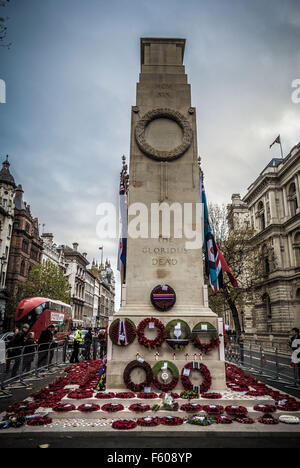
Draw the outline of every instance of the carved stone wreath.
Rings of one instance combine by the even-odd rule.
[[[135,135],[137,143],[142,152],[152,159],[160,161],[167,161],[174,160],[180,157],[188,150],[191,145],[193,137],[193,131],[188,121],[180,112],[167,108],[158,108],[147,113],[140,119],[135,128]],[[145,131],[147,126],[154,120],[159,118],[166,118],[175,121],[180,126],[183,131],[183,139],[181,144],[173,149],[168,151],[165,151],[156,149],[147,143],[145,137]]]

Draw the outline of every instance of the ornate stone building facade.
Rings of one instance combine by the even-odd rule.
[[[85,293],[86,269],[89,262],[86,257],[87,257],[87,253],[80,253],[78,249],[79,245],[78,243],[73,243],[73,248],[66,246],[62,246],[67,268],[66,275],[71,287],[71,301],[72,309],[73,325],[84,325],[84,315]]]
[[[12,233],[14,212],[14,194],[16,185],[13,177],[10,172],[10,164],[7,157],[5,161],[2,164],[2,169],[0,172],[0,260],[1,264],[0,269],[0,326],[2,326],[4,318],[6,305],[8,298],[6,287],[6,279]]]
[[[42,241],[39,234],[39,228],[38,219],[33,217],[31,213],[30,206],[23,201],[23,190],[20,184],[16,189],[14,202],[15,206],[13,226],[6,281],[7,290],[11,296],[16,296],[19,282],[25,282],[32,267],[41,263],[42,253],[43,248]],[[13,317],[7,317],[10,328],[13,323]]]
[[[52,233],[43,233],[41,237],[42,237],[43,247],[42,259],[42,263],[49,261],[59,267],[65,272],[67,267],[63,249],[61,246],[57,246],[53,241],[54,237]]]
[[[109,261],[107,260],[104,265],[102,263],[99,265],[93,261],[91,272],[95,278],[94,301],[93,325],[97,327],[104,327],[108,324],[109,318],[113,315],[115,306],[115,283],[114,274]]]
[[[249,339],[265,343],[275,342],[285,344],[292,326],[300,326],[300,144],[297,144],[290,152],[286,158],[272,160],[248,189],[247,193],[242,200],[239,195],[233,195],[232,203],[229,207],[229,216],[231,220],[231,227],[235,228],[246,223],[254,229],[255,233],[250,241],[256,245],[264,267],[264,275],[257,284],[255,304],[245,305],[244,316],[245,330]],[[270,259],[270,249],[274,255]]]

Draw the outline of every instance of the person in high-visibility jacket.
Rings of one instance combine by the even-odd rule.
[[[82,333],[80,328],[79,328],[75,331],[73,341],[73,352],[71,356],[70,362],[73,363],[78,363],[79,361],[79,355],[80,345],[82,342]]]

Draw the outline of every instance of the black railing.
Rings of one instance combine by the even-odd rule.
[[[225,351],[226,361],[235,364],[243,369],[248,370],[253,374],[266,378],[269,382],[280,383],[287,388],[295,389],[300,391],[300,378],[299,365],[291,365],[291,356],[292,352],[282,352],[276,347],[272,348],[259,345],[255,345],[250,343],[241,344],[233,343],[229,343]]]

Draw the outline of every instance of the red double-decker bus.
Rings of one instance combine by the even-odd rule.
[[[16,325],[19,327],[26,323],[30,326],[30,331],[35,332],[35,339],[38,340],[43,330],[51,324],[53,324],[57,330],[57,340],[64,340],[70,333],[70,326],[72,319],[72,310],[70,305],[57,300],[48,299],[48,298],[35,297],[33,298],[28,298],[23,300],[18,304],[15,316]]]

